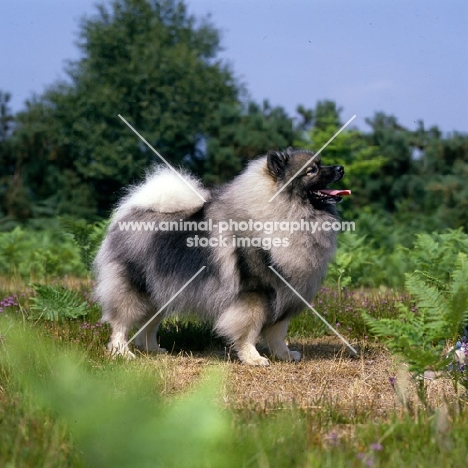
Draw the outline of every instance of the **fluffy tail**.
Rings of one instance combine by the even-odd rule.
[[[180,176],[170,169],[163,166],[158,166],[155,170],[148,172],[145,179],[142,183],[130,188],[127,195],[120,201],[114,214],[114,220],[120,219],[133,210],[150,211],[168,214],[171,213],[183,213],[187,215],[198,211],[210,197],[210,193],[203,185],[200,180],[188,172],[179,170]]]

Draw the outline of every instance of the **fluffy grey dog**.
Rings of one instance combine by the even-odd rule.
[[[96,296],[103,308],[103,320],[112,324],[112,334],[108,349],[113,353],[134,357],[127,345],[129,330],[135,324],[141,326],[164,308],[136,338],[135,344],[145,351],[160,351],[156,335],[159,324],[167,314],[191,312],[211,321],[216,332],[232,344],[242,363],[266,367],[270,362],[256,350],[256,341],[262,336],[272,355],[283,360],[300,361],[301,354],[288,348],[284,341],[290,319],[304,309],[303,301],[268,267],[272,266],[304,299],[312,300],[322,281],[336,248],[336,231],[319,229],[323,223],[337,221],[336,204],[347,191],[325,189],[327,185],[341,179],[344,174],[343,166],[324,166],[318,157],[309,162],[314,155],[311,151],[290,149],[282,152],[273,151],[252,161],[243,172],[229,183],[210,193],[193,175],[182,173],[183,177],[207,202],[202,201],[176,174],[167,168],[160,168],[149,174],[142,184],[130,189],[115,211],[106,236],[95,260]],[[314,233],[305,228],[311,223],[319,227]],[[188,281],[205,267],[187,286]]]

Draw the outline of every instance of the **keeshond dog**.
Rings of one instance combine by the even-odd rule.
[[[129,332],[132,326],[150,323],[135,337],[135,346],[146,351],[160,351],[157,338],[158,326],[169,313],[193,313],[213,323],[214,331],[230,343],[243,363],[258,366],[269,366],[269,360],[257,351],[256,342],[262,337],[272,356],[282,360],[299,361],[302,353],[289,349],[285,342],[289,320],[305,308],[298,294],[310,302],[319,288],[336,249],[336,231],[320,228],[325,222],[332,223],[338,220],[336,205],[348,191],[327,189],[328,185],[341,179],[345,175],[343,166],[325,166],[311,151],[289,149],[282,151],[273,151],[250,162],[243,172],[225,185],[209,192],[194,175],[182,172],[183,180],[169,168],[157,168],[148,174],[144,182],[132,188],[116,207],[106,235],[94,263],[96,282],[95,294],[103,309],[103,320],[112,326],[112,334],[108,347],[111,353],[134,357],[128,346]],[[315,223],[315,233],[307,229]],[[282,277],[295,291],[288,287],[278,275]]]

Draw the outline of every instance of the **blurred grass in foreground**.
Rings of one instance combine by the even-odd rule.
[[[213,403],[219,377],[210,375],[195,389],[170,403],[162,401],[158,395],[156,377],[147,372],[136,372],[132,366],[111,365],[109,369],[99,372],[88,365],[85,355],[66,345],[58,345],[40,336],[38,332],[17,321],[2,317],[1,332],[4,342],[0,356],[3,377],[31,401],[31,408],[50,410],[64,423],[78,449],[82,453],[87,465],[103,467],[131,467],[158,466],[166,467],[227,466],[237,466],[232,454],[222,447],[223,441],[228,440],[229,420]]]
[[[335,467],[339,466],[366,467],[427,466],[427,460],[437,467],[465,466],[467,462],[468,419],[466,412],[466,395],[447,401],[446,406],[429,410],[401,407],[390,413],[378,413],[367,407],[344,408],[340,400],[329,399],[326,394],[318,394],[314,406],[301,408],[294,405],[256,406],[248,403],[236,410],[221,407],[224,396],[229,396],[231,390],[225,387],[224,373],[237,365],[216,358],[205,364],[194,364],[192,381],[184,383],[181,390],[167,392],[165,386],[170,379],[181,379],[174,359],[143,357],[131,362],[121,360],[109,361],[102,352],[109,331],[78,319],[56,322],[29,323],[26,298],[13,298],[0,315],[0,466],[13,467],[174,467]],[[191,340],[212,342],[204,327],[201,332],[196,324],[168,320],[164,337],[169,344],[174,338],[185,349],[184,335],[190,335]],[[242,372],[243,378],[262,372],[271,377],[271,392],[276,390],[275,376],[280,368],[274,363],[267,371],[247,368]],[[388,304],[388,296],[372,296],[379,314],[393,313],[393,305]],[[320,379],[320,367],[311,362],[304,372],[310,372],[311,379]],[[283,370],[293,379],[297,368],[292,364]],[[98,313],[91,308],[86,320],[95,321]],[[298,335],[306,334],[306,330],[298,323]],[[333,294],[320,305],[332,304]],[[359,298],[356,308],[366,298],[357,293]],[[338,312],[337,319],[345,322]]]

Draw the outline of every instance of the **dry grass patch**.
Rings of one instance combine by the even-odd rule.
[[[181,353],[176,355],[142,356],[141,360],[154,368],[164,384],[162,392],[166,395],[176,395],[189,389],[200,380],[201,376],[209,369],[223,370],[224,380],[220,395],[223,404],[230,409],[266,412],[281,408],[299,408],[307,410],[326,409],[332,406],[343,414],[367,416],[372,419],[381,418],[396,411],[419,407],[415,384],[406,370],[380,346],[368,346],[360,357],[355,357],[334,337],[324,337],[295,343],[294,349],[302,349],[304,356],[300,363],[274,362],[268,368],[249,367],[219,352],[192,354]],[[450,380],[441,378],[432,381],[426,380],[428,403],[435,408],[454,398],[455,392]]]

